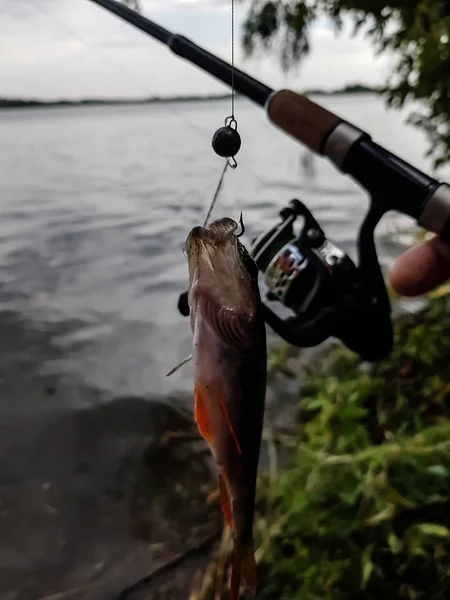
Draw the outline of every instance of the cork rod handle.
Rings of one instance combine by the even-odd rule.
[[[267,106],[267,113],[269,118],[274,124],[318,154],[323,154],[324,143],[331,131],[341,122],[340,118],[301,95],[289,90],[281,90],[272,95]]]

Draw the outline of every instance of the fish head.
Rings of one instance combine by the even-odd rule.
[[[207,228],[198,226],[192,229],[186,240],[186,253],[189,271],[189,290],[188,299],[193,319],[200,304],[207,310],[210,320],[215,320],[216,326],[222,322],[239,323],[241,327],[251,323],[255,316],[258,307],[259,295],[257,266],[240,241],[237,233],[238,223],[231,218],[224,218],[211,223]]]

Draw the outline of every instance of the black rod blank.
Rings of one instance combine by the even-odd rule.
[[[115,0],[89,0],[104,8],[169,47],[173,53],[187,60],[215,77],[230,88],[233,80],[233,67],[183,36],[171,32]],[[239,69],[234,68],[234,87],[237,93],[245,96],[260,106],[264,107],[273,90],[269,87],[255,79]]]

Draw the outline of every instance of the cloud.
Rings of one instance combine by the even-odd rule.
[[[0,62],[0,95],[53,98],[58,97],[129,96],[222,92],[223,86],[207,75],[171,54],[165,47],[87,0],[0,0],[0,53],[8,59]],[[299,89],[315,87],[334,87],[355,81],[378,83],[383,81],[389,66],[389,58],[375,59],[369,44],[361,34],[352,39],[348,29],[338,38],[325,23],[317,23],[311,34],[312,52],[296,72],[284,77],[275,57],[245,61],[239,48],[236,53],[238,65],[274,88],[289,85]],[[229,2],[205,0],[143,0],[143,13],[170,30],[183,34],[227,60],[230,56],[230,33]],[[240,30],[244,16],[243,7],[239,5],[236,11],[236,30]]]

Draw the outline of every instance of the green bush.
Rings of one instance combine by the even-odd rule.
[[[383,599],[434,600],[450,597],[450,374],[450,299],[445,296],[431,301],[422,313],[403,317],[396,322],[395,348],[390,358],[376,365],[362,364],[346,349],[334,350],[328,367],[310,374],[299,403],[299,422],[291,461],[269,493],[270,515],[260,521],[260,532],[268,538],[260,567],[260,599],[265,600],[379,600]]]

